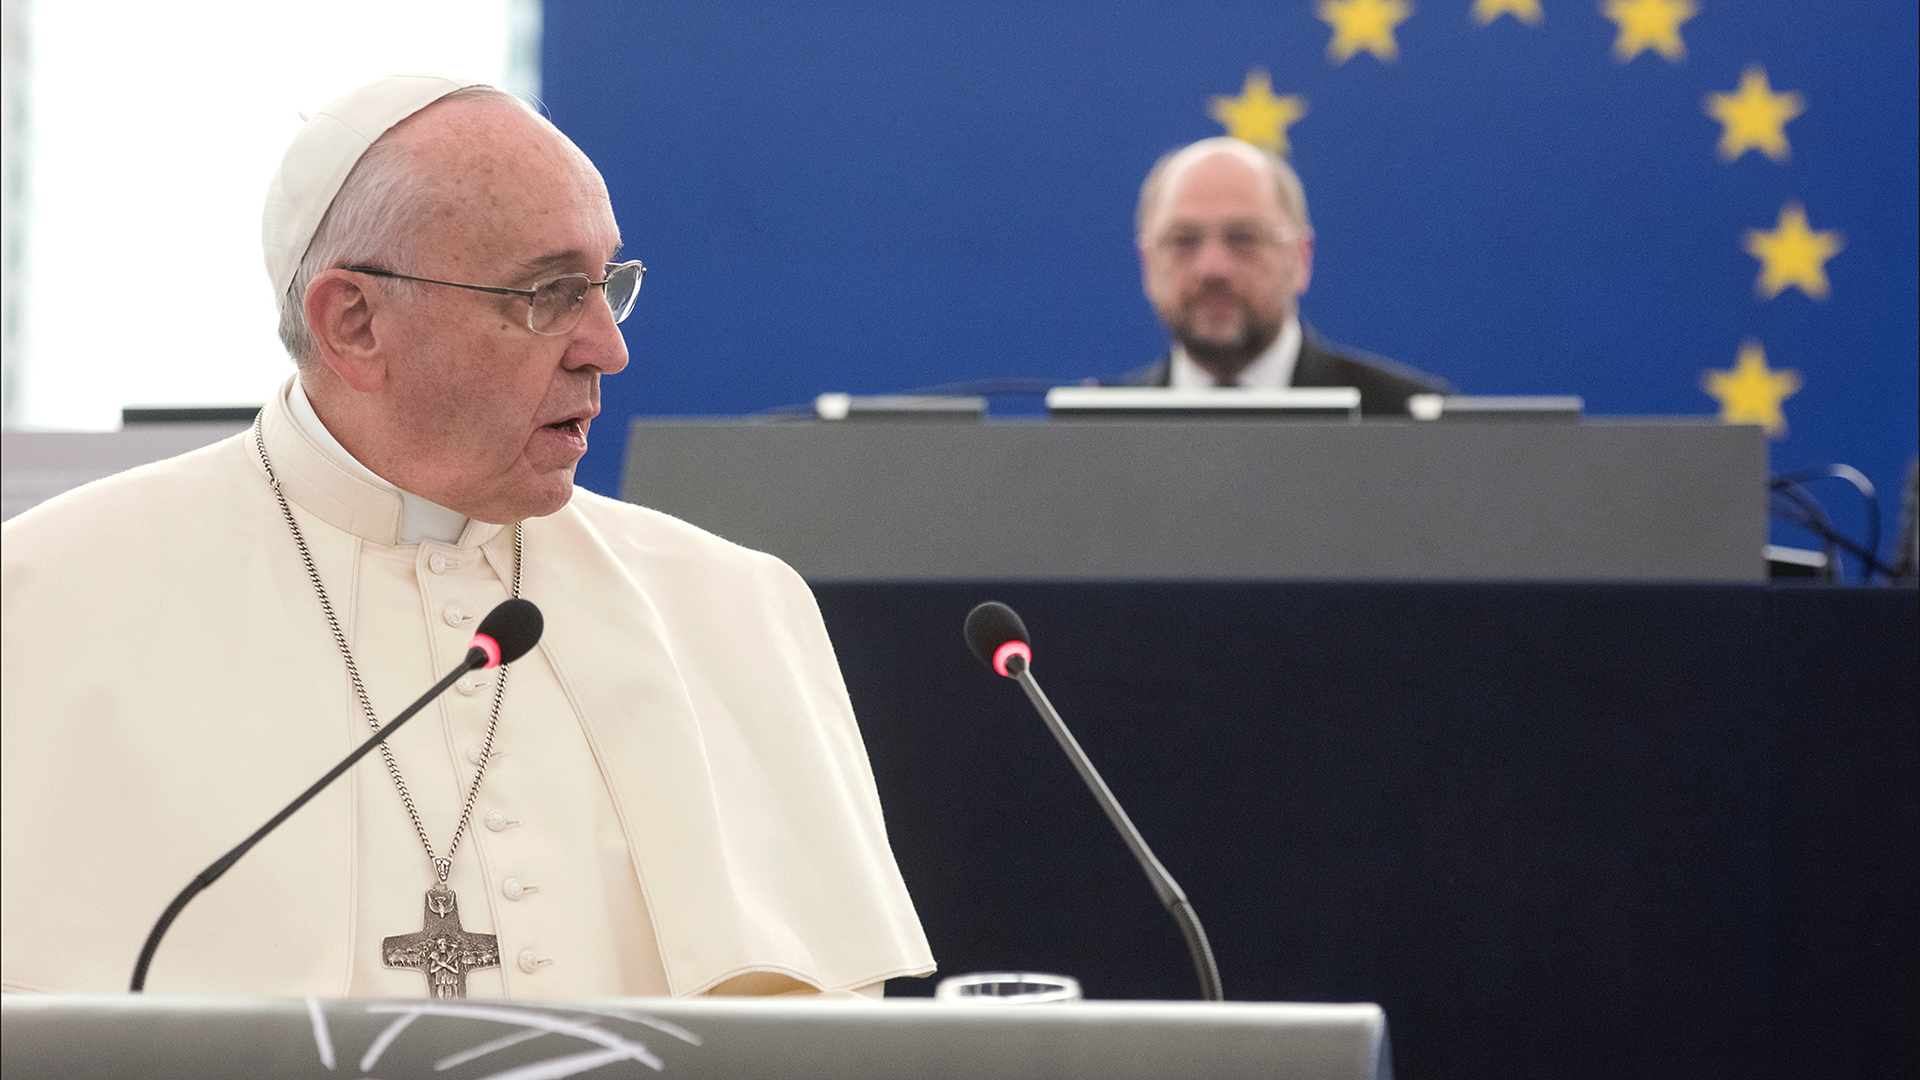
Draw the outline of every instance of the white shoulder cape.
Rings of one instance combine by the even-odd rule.
[[[4,625],[0,959],[9,989],[112,992],[125,986],[147,928],[179,888],[343,756],[367,730],[249,435],[71,491],[5,524]],[[673,994],[700,993],[737,974],[766,970],[831,991],[932,970],[932,956],[888,846],[872,775],[830,643],[809,590],[785,564],[658,513],[579,491],[558,514],[526,522],[525,595],[544,609],[547,630],[537,650],[570,700],[614,802]],[[170,932],[150,985],[174,992],[261,994],[342,993],[355,892],[372,867],[356,852],[353,802],[344,777],[199,897]],[[263,418],[267,446],[324,577],[350,593],[359,545],[394,544],[399,497],[347,476],[299,431],[278,399]],[[460,540],[507,576],[513,529],[473,522]],[[417,609],[402,614],[343,612],[343,619],[433,618]],[[381,769],[376,755],[355,770]]]

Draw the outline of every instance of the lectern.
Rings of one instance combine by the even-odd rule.
[[[889,1077],[1108,1080],[1203,1076],[1219,1080],[1284,1077],[1306,1080],[1389,1080],[1391,1073],[1384,1015],[1377,1005],[1162,1002],[1070,1002],[1029,1005],[953,1005],[918,999],[855,1002],[793,999],[629,999],[574,1003],[399,999],[218,1000],[157,997],[43,997],[11,995],[4,999],[0,1066],[8,1080],[84,1080],[113,1077],[165,1080],[436,1077],[445,1080],[668,1077],[713,1080]]]

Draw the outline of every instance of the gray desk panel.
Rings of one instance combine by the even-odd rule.
[[[784,423],[642,418],[631,429],[622,496],[783,558],[811,580],[1393,579],[1763,582],[1764,576],[1766,448],[1760,429],[1701,423],[1470,424],[1371,423],[1342,425],[1230,421],[990,422],[975,425]]]
[[[197,449],[248,429],[245,423],[192,423],[136,426],[113,432],[4,432],[3,484],[0,488],[0,520],[8,519],[72,488],[139,466]]]
[[[380,1076],[479,1080],[490,1077],[671,1077],[724,1080],[884,1077],[1138,1080],[1181,1076],[1313,1080],[1392,1080],[1385,1017],[1376,1005],[1130,1002],[1082,1002],[1042,1005],[945,1005],[922,999],[862,1002],[779,999],[622,999],[583,1003],[327,999],[312,1001],[7,995],[4,1001],[4,1072],[8,1080],[138,1078],[142,1080]]]

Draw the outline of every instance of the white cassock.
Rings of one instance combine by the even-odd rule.
[[[834,655],[810,591],[786,565],[661,514],[578,490],[559,513],[526,521],[522,594],[543,609],[546,631],[536,650],[510,666],[493,756],[449,877],[466,931],[497,934],[502,964],[468,975],[470,995],[559,998],[701,993],[734,979],[847,990],[933,969],[930,951],[887,843],[875,786]],[[249,434],[93,484],[24,513],[4,526],[0,972],[9,990],[112,992],[125,988],[147,930],[175,893],[371,733]],[[423,996],[423,973],[382,966],[381,938],[420,931],[433,869],[386,769],[375,753],[303,809],[186,908],[151,965],[149,992],[236,995]],[[290,416],[285,387],[262,416],[265,443],[382,723],[460,662],[478,619],[510,594],[514,528],[469,521],[457,543],[397,544],[401,496],[346,471]],[[447,851],[492,707],[495,673],[479,673],[442,697],[392,738],[396,758],[437,854]]]

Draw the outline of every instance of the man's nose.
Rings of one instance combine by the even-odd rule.
[[[571,369],[591,368],[602,374],[616,374],[627,366],[629,355],[626,344],[605,297],[604,289],[596,289],[597,298],[589,298],[588,309],[583,315],[563,360],[564,365]]]
[[[1238,262],[1222,235],[1210,233],[1204,236],[1191,264],[1194,271],[1204,278],[1227,277],[1236,266]]]

